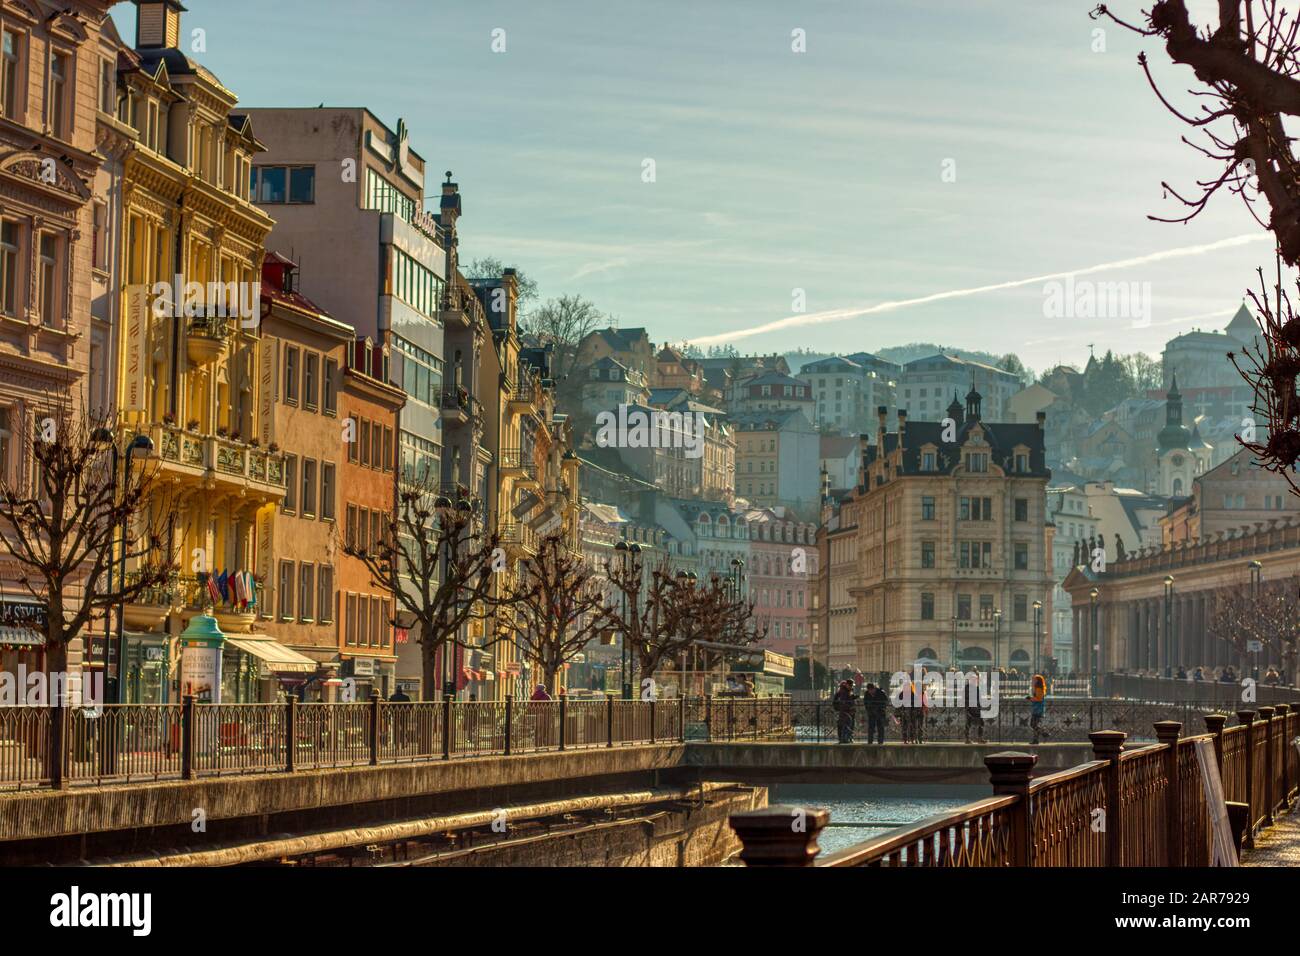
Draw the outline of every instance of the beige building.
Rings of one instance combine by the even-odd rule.
[[[955,435],[945,436],[942,422],[912,422],[900,408],[898,433],[886,433],[882,412],[876,444],[868,448],[862,486],[840,504],[842,525],[856,528],[853,546],[858,556],[849,593],[855,598],[858,665],[865,671],[893,671],[921,660],[970,665],[1044,669],[1051,650],[1051,529],[1046,520],[1046,483],[1050,476],[1044,464],[1043,424],[987,424],[981,418],[981,396],[971,389],[964,410],[955,404],[948,409],[949,418],[960,419]]]
[[[1162,544],[1190,543],[1226,532],[1236,531],[1300,513],[1300,501],[1282,475],[1260,468],[1250,450],[1241,449],[1229,459],[1194,479],[1189,497],[1160,519]]]

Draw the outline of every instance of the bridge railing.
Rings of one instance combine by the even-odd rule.
[[[1204,716],[1205,734],[1184,738],[1181,723],[1161,720],[1153,726],[1158,743],[1125,749],[1126,733],[1113,729],[1090,733],[1095,760],[1065,771],[1032,780],[1037,755],[1011,752],[985,757],[995,795],[818,859],[816,836],[830,819],[825,810],[773,806],[757,813],[732,815],[731,823],[745,846],[740,858],[750,865],[891,866],[1209,866],[1213,860],[1213,839],[1197,750],[1198,741],[1211,741],[1232,817],[1239,819],[1245,846],[1252,846],[1254,835],[1300,798],[1300,764],[1290,744],[1300,731],[1300,709],[1282,705],[1237,713],[1238,725],[1226,730],[1222,713]],[[791,814],[804,818],[805,827],[790,827]]]
[[[471,702],[390,702],[376,699],[356,703],[197,704],[105,705],[95,709],[0,707],[0,790],[333,768],[462,757],[681,741],[695,714],[724,713],[728,730],[762,738],[777,733],[790,737],[788,698],[743,699],[723,702],[681,698],[658,700],[578,700]]]
[[[1099,680],[1103,692],[1106,696],[1148,701],[1189,702],[1211,703],[1235,710],[1243,701],[1243,688],[1240,679],[1232,681],[1197,680],[1160,677],[1140,676],[1133,674],[1109,673]],[[1258,705],[1273,705],[1292,702],[1300,697],[1300,689],[1281,685],[1271,685],[1258,681],[1253,685],[1254,703]]]

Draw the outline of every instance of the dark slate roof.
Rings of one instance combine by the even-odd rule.
[[[618,351],[630,351],[642,337],[649,339],[645,327],[635,327],[622,329],[608,328],[596,330],[595,333],[602,337],[610,347]]]
[[[956,429],[956,442],[943,442],[943,423],[909,420],[904,425],[902,472],[909,475],[946,474],[961,463],[962,446],[970,432],[977,425],[982,428],[992,462],[1008,472],[1012,472],[1014,451],[1017,446],[1025,446],[1029,452],[1029,472],[1019,474],[1031,477],[1052,477],[1045,461],[1043,431],[1035,424],[992,423],[967,419]],[[921,446],[928,444],[936,446],[939,456],[937,472],[921,472]],[[885,453],[892,454],[898,446],[898,432],[885,434]],[[864,456],[868,463],[875,461],[879,453],[877,445],[869,445]]]

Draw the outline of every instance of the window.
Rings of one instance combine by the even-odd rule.
[[[10,119],[19,119],[18,103],[20,78],[21,39],[18,34],[8,30],[3,30],[3,66],[0,70],[0,98],[2,102],[4,116]]]
[[[383,434],[381,426],[377,423],[373,423],[371,431],[372,443],[371,458],[370,458],[372,466],[377,469],[381,468],[383,463]]]
[[[6,315],[15,316],[18,283],[19,243],[18,226],[14,222],[5,221],[0,227],[0,310]]]
[[[115,113],[116,92],[115,87],[115,78],[116,66],[113,60],[101,59],[100,68],[99,99],[99,110],[111,116]]]
[[[988,521],[993,520],[991,497],[960,497],[959,502],[959,516],[961,520]]]
[[[8,479],[10,451],[13,437],[12,428],[12,409],[8,407],[0,407],[0,482]]]
[[[993,595],[989,594],[981,594],[979,599],[980,609],[980,620],[990,622],[993,620]]]
[[[255,201],[259,203],[274,204],[285,203],[287,172],[285,167],[267,167],[254,168],[253,181],[255,192]]]
[[[921,544],[921,567],[927,569],[931,569],[935,567],[935,543],[932,541],[923,541]]]
[[[394,467],[393,444],[394,434],[391,428],[384,426],[383,451],[383,471],[392,473]]]
[[[326,462],[321,465],[321,508],[320,517],[324,520],[334,520],[335,516],[335,464]]]
[[[299,357],[299,351],[296,347],[288,346],[285,351],[285,383],[284,394],[286,403],[297,404],[299,385],[298,379]]]
[[[50,76],[50,102],[47,118],[53,135],[68,139],[69,135],[65,127],[66,115],[66,93],[69,80],[70,58],[67,53],[56,53],[51,57]]]
[[[1024,473],[1029,472],[1028,455],[1019,452],[1015,457],[1015,467],[1017,472]]]
[[[297,456],[287,455],[284,462],[286,485],[286,492],[282,507],[283,512],[292,514],[296,511],[297,491],[296,477],[297,473]]]
[[[62,298],[57,275],[58,259],[58,238],[51,234],[42,234],[40,238],[39,264],[41,319],[43,324],[49,326],[57,325]]]
[[[1016,594],[1013,599],[1013,617],[1015,622],[1026,622],[1028,617],[1028,605],[1027,596],[1023,594]]]
[[[307,517],[314,517],[316,513],[316,492],[317,462],[313,459],[303,458],[302,463],[301,502],[302,516]]]
[[[97,201],[93,205],[92,262],[94,268],[103,271],[109,271],[109,247],[107,231],[107,205]]]
[[[333,359],[326,359],[324,363],[324,373],[322,383],[322,408],[325,413],[331,415],[336,414],[337,410],[335,383],[338,373],[338,362]]]
[[[935,453],[931,452],[925,452],[922,456],[922,471],[931,472],[935,470]]]
[[[921,595],[921,620],[933,620],[935,610],[933,593],[923,592]]]
[[[1028,570],[1029,566],[1029,551],[1028,544],[1023,542],[1017,542],[1013,544],[1014,569],[1021,571]]]
[[[303,406],[307,409],[315,411],[318,406],[318,386],[319,356],[315,353],[308,352],[304,357],[303,382]]]
[[[279,607],[279,613],[282,620],[291,620],[294,616],[294,597],[293,593],[294,575],[294,563],[290,561],[281,561],[280,566],[278,595]]]
[[[299,621],[308,622],[313,621],[314,577],[314,566],[305,562],[299,569]]]
[[[1028,513],[1028,499],[1022,498],[1016,498],[1014,501],[1014,520],[1018,522],[1025,522],[1029,520]]]
[[[318,595],[317,599],[318,617],[319,622],[324,624],[333,623],[334,594],[333,587],[333,570],[331,566],[321,566],[318,578]]]
[[[965,569],[991,568],[991,541],[961,541],[959,548],[959,567]]]
[[[357,520],[358,510],[354,504],[349,503],[346,507],[345,530],[345,546],[350,547],[356,547]]]
[[[957,613],[956,615],[959,620],[971,620],[971,596],[968,594],[961,594],[957,596]]]
[[[969,453],[965,456],[966,470],[970,472],[982,473],[987,471],[988,463],[988,457],[987,453]]]
[[[932,496],[922,496],[922,501],[921,516],[923,520],[935,520],[935,498]]]
[[[360,464],[364,466],[369,467],[371,463],[370,457],[371,447],[371,423],[367,419],[362,419],[360,426]]]
[[[369,614],[369,598],[364,595],[358,595],[357,641],[358,645],[364,645],[368,643],[368,638],[369,624],[368,620]]]
[[[357,645],[357,595],[349,593],[346,598],[345,642],[349,645]]]
[[[315,170],[314,166],[293,167],[289,171],[289,179],[288,202],[302,204],[314,202],[314,178]]]

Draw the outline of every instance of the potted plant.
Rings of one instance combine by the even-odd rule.
[[[229,434],[229,430],[226,426],[222,425],[217,427],[216,432],[217,436],[221,438],[227,438]]]
[[[268,447],[268,451],[273,454],[279,451],[280,447],[277,442],[272,441]]]
[[[169,426],[174,426],[176,423],[176,418],[174,414],[168,412],[163,414],[162,419],[163,423]]]
[[[199,431],[200,423],[198,419],[192,419],[187,422],[186,427],[188,431],[195,432]]]
[[[261,443],[260,442],[260,438],[254,436],[249,439],[249,444],[254,448],[259,448]]]

